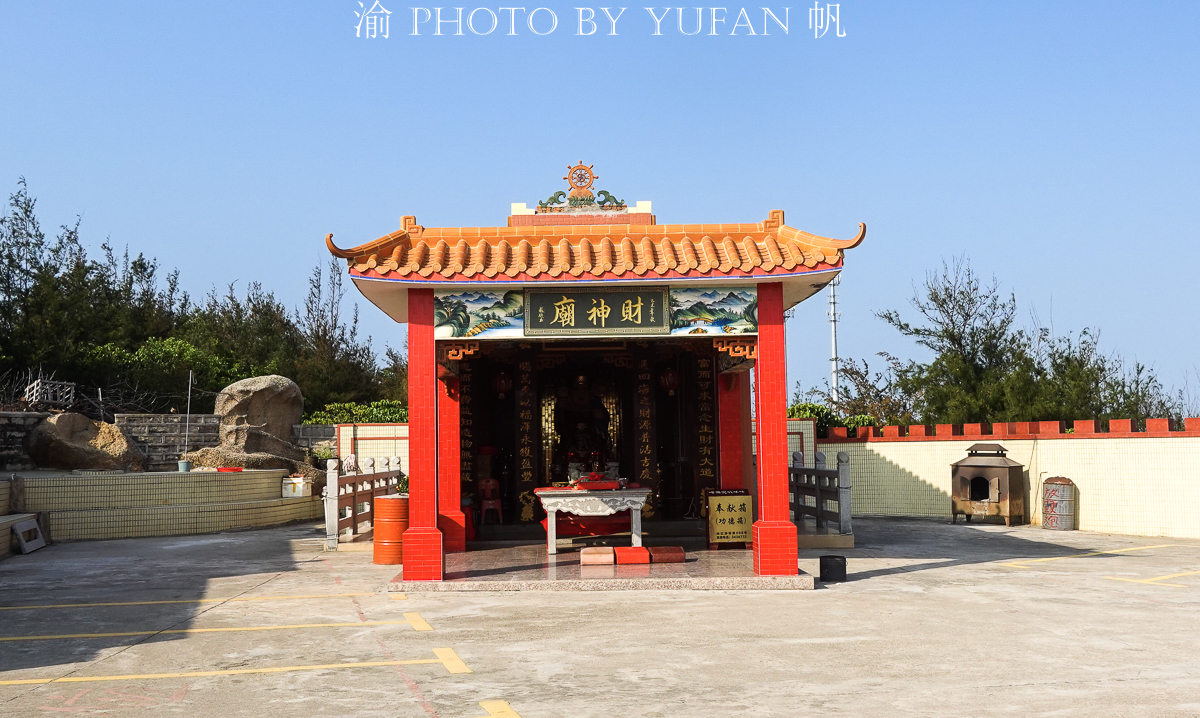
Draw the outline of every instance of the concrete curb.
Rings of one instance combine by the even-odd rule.
[[[457,592],[498,591],[612,591],[647,590],[814,590],[816,582],[815,577],[806,573],[796,576],[712,577],[682,578],[631,578],[519,581],[465,581],[459,580],[437,581],[405,581],[399,576],[387,585],[388,592]]]

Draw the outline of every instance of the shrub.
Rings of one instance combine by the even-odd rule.
[[[826,432],[831,428],[845,426],[841,419],[826,405],[811,403],[798,403],[789,407],[787,411],[788,418],[816,418],[816,427],[819,434]]]
[[[389,400],[379,400],[368,404],[356,403],[331,403],[305,417],[303,424],[318,425],[364,423],[408,423],[408,409],[404,402]]]
[[[843,421],[843,425],[850,429],[856,430],[861,427],[872,426],[878,426],[879,422],[873,417],[869,415],[856,415],[848,417]]]

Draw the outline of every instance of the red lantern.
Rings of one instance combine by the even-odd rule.
[[[673,368],[667,368],[660,374],[659,381],[661,387],[667,390],[669,396],[674,396],[676,388],[678,387],[678,374]]]
[[[513,385],[511,378],[506,373],[502,372],[494,376],[492,383],[492,388],[498,395],[500,399],[503,399],[505,394],[511,390]]]

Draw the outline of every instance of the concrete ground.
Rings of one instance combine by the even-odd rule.
[[[310,525],[221,535],[62,544],[0,564],[0,717],[61,714],[243,716],[629,717],[846,715],[851,716],[1200,716],[1200,542],[907,520],[855,519],[859,548],[846,551],[851,581],[810,591],[664,591],[385,594],[396,567],[374,566],[367,550],[321,553],[320,532]],[[804,553],[802,568],[815,574],[819,550]]]

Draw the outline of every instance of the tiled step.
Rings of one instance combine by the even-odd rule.
[[[274,526],[301,520],[317,520],[323,517],[323,503],[319,497],[284,499],[276,497],[272,499],[239,502],[76,510],[53,510],[49,512],[51,535],[55,541],[62,541],[201,534],[236,529]]]
[[[288,473],[283,470],[248,470],[241,472],[188,472],[138,473],[96,476],[63,475],[30,477],[25,479],[25,511],[67,511],[97,509],[155,507],[277,499],[281,497],[283,479]]]

